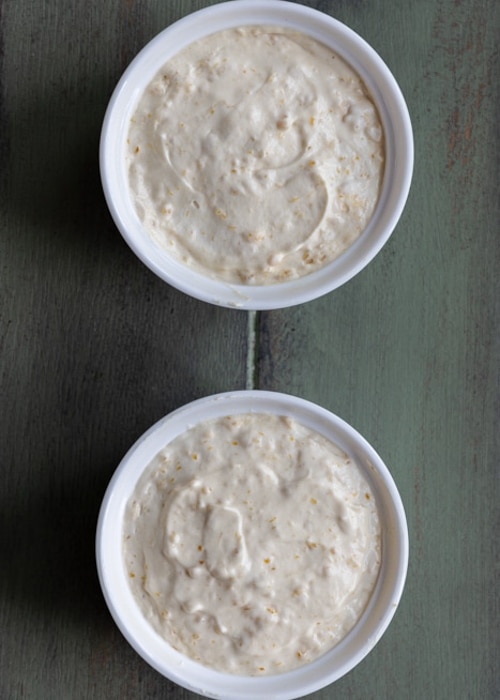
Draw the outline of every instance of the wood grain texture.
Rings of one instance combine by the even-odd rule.
[[[385,6],[383,24],[367,23],[368,39],[378,46],[399,80],[408,102],[415,131],[416,162],[414,181],[406,211],[389,244],[360,276],[329,296],[308,305],[261,316],[260,387],[291,391],[323,404],[353,423],[374,445],[390,467],[403,496],[410,526],[411,554],[406,594],[393,624],[380,644],[358,669],[317,697],[380,698],[496,698],[500,696],[498,661],[498,485],[498,371],[499,329],[498,160],[492,155],[499,145],[493,115],[498,96],[494,77],[498,69],[493,28],[498,29],[498,12],[491,4],[474,2]]]
[[[186,297],[161,282],[138,261],[121,239],[107,212],[100,187],[97,158],[99,132],[107,101],[125,64],[156,31],[180,14],[179,8],[148,3],[15,2],[2,5],[2,98],[1,151],[6,168],[1,201],[1,392],[2,396],[0,518],[2,574],[0,578],[0,699],[22,698],[47,699],[170,697],[187,697],[142,663],[114,627],[97,585],[93,548],[97,512],[106,485],[124,453],[146,428],[166,413],[192,399],[219,391],[246,386],[247,318],[243,312],[228,313]]]
[[[246,387],[248,353],[252,350],[246,313],[215,308],[186,297],[156,279],[130,252],[110,220],[101,191],[97,162],[98,135],[107,102],[118,77],[137,51],[165,25],[210,2],[147,0],[46,0],[0,0],[0,398],[1,402],[0,465],[0,699],[187,699],[196,697],[161,678],[132,651],[113,624],[98,588],[93,555],[93,538],[98,507],[109,478],[125,451],[146,428],[170,410],[204,394]],[[400,489],[410,522],[411,556],[407,588],[393,624],[368,658],[340,682],[311,696],[318,699],[493,700],[500,697],[499,656],[498,501],[500,313],[498,218],[497,40],[500,18],[495,0],[427,0],[419,3],[373,0],[311,0],[305,3],[335,16],[363,35],[386,60],[407,97],[415,133],[416,173],[406,210],[389,244],[358,277],[326,297],[293,309],[257,314],[255,381],[259,387],[298,394],[326,406],[356,426],[384,457]]]

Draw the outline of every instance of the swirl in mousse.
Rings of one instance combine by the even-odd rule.
[[[304,276],[337,258],[357,239],[372,217],[379,197],[384,168],[384,134],[376,107],[360,76],[337,53],[307,35],[283,28],[257,26],[219,31],[189,45],[166,63],[153,79],[141,97],[130,124],[126,154],[130,189],[139,218],[152,238],[178,260],[208,276],[239,284],[266,285]]]

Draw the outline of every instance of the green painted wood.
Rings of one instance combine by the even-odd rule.
[[[129,647],[113,624],[98,588],[93,548],[97,512],[107,483],[121,458],[143,431],[166,413],[192,399],[219,391],[246,387],[247,315],[242,312],[229,313],[186,297],[161,282],[134,257],[115,228],[106,209],[99,180],[97,154],[100,126],[113,86],[129,60],[154,33],[181,14],[180,4],[96,2],[76,2],[5,2],[1,4],[1,49],[2,106],[0,114],[1,196],[0,394],[1,398],[0,491],[0,698],[45,700],[95,698],[188,697],[147,667]]]
[[[0,699],[62,700],[135,698],[185,700],[196,697],[163,679],[134,653],[114,626],[99,592],[93,558],[94,521],[107,482],[126,449],[155,420],[186,401],[212,392],[245,387],[247,379],[248,319],[245,313],[214,308],[188,298],[157,280],[128,250],[107,213],[98,178],[97,143],[104,110],[116,80],[136,52],[163,27],[192,10],[212,4],[203,0],[167,3],[162,0],[49,0],[42,2],[3,0],[0,4],[0,400],[0,554]],[[495,0],[356,1],[311,0],[307,3],[343,20],[372,43],[391,67],[407,98],[415,131],[416,163],[413,186],[405,213],[388,245],[359,277],[323,299],[283,311],[258,314],[255,380],[258,387],[295,393],[327,406],[357,427],[375,446],[394,474],[407,510],[411,540],[410,574],[403,601],[391,627],[371,655],[344,679],[313,696],[319,699],[487,699],[500,697],[498,611],[498,411],[499,317],[498,174],[496,117],[498,64],[495,53],[500,17]]]
[[[386,459],[400,489],[409,519],[411,551],[408,581],[402,604],[388,633],[363,664],[335,686],[313,696],[319,698],[464,698],[500,698],[499,649],[498,537],[499,329],[498,161],[493,155],[498,146],[494,112],[498,99],[495,56],[500,14],[494,4],[477,2],[363,4],[357,8],[357,26],[391,65],[407,98],[415,132],[416,161],[413,185],[406,212],[387,246],[363,273],[339,290],[318,301],[300,307],[261,316],[260,388],[292,391],[326,406],[355,425]]]

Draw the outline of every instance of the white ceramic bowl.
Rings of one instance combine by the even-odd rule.
[[[411,124],[405,101],[393,76],[378,54],[359,36],[343,24],[323,13],[301,5],[281,0],[234,0],[206,8],[181,19],[157,35],[134,59],[121,78],[111,98],[103,124],[100,148],[100,165],[103,187],[108,206],[119,230],[136,255],[158,276],[173,286],[194,297],[214,304],[245,309],[269,309],[286,307],[311,300],[335,289],[353,277],[369,263],[387,241],[399,220],[408,195],[413,169],[413,142]],[[301,31],[329,46],[346,60],[362,77],[377,105],[385,132],[386,154],[384,181],[377,208],[367,228],[347,251],[325,267],[305,277],[277,284],[255,286],[234,284],[209,278],[175,260],[156,244],[143,229],[130,196],[125,161],[126,140],[131,117],[145,88],[166,61],[193,41],[217,31],[251,24],[263,24],[281,26]]]
[[[279,393],[250,390],[215,395],[195,401],[173,412],[157,423],[139,439],[124,458],[113,476],[105,495],[98,519],[96,546],[98,575],[106,602],[117,625],[132,647],[156,670],[179,685],[205,696],[228,700],[254,700],[261,697],[267,700],[288,700],[301,697],[328,685],[343,676],[364,658],[376,644],[391,621],[402,595],[408,564],[408,533],[404,509],[397,489],[387,468],[371,446],[348,424],[323,408],[302,399]],[[296,670],[272,676],[248,677],[226,674],[209,669],[175,651],[158,635],[147,621],[133,598],[122,556],[122,524],[126,505],[142,472],[161,449],[178,435],[201,421],[251,411],[290,416],[339,445],[357,464],[371,486],[377,502],[382,534],[382,562],[376,585],[368,605],[357,624],[338,645],[318,659]]]

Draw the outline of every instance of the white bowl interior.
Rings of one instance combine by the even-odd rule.
[[[380,638],[392,619],[402,594],[408,565],[408,533],[404,510],[399,494],[389,471],[375,451],[352,427],[336,416],[313,403],[285,394],[253,390],[215,395],[195,401],[165,417],[142,436],[125,456],[110,482],[103,501],[98,522],[96,544],[98,574],[106,602],[116,623],[127,640],[142,657],[159,672],[185,688],[209,697],[230,700],[253,700],[261,696],[271,700],[288,700],[301,697],[333,682],[349,671],[366,656]],[[122,523],[126,505],[142,472],[157,453],[170,441],[200,421],[251,411],[288,415],[336,443],[355,461],[371,485],[377,502],[382,532],[382,562],[377,582],[369,603],[358,623],[338,645],[315,661],[291,672],[265,677],[244,677],[220,673],[202,666],[172,649],[154,630],[143,616],[132,595],[122,555]]]
[[[107,203],[116,225],[133,251],[158,276],[173,286],[194,297],[214,304],[245,309],[266,309],[281,308],[311,300],[337,288],[363,269],[380,250],[392,233],[402,213],[409,191],[413,168],[413,140],[410,120],[405,101],[393,76],[378,54],[358,35],[343,24],[319,11],[283,0],[231,0],[191,14],[168,27],[147,44],[125,71],[110,100],[102,128],[100,151],[101,178]],[[139,219],[130,196],[125,161],[126,141],[130,119],[143,92],[156,73],[166,61],[190,43],[210,33],[239,26],[257,24],[281,26],[304,32],[335,50],[356,69],[369,89],[378,108],[385,132],[386,154],[384,181],[377,208],[367,228],[350,248],[336,260],[308,276],[278,284],[253,286],[232,284],[207,277],[173,259],[147,235]]]

